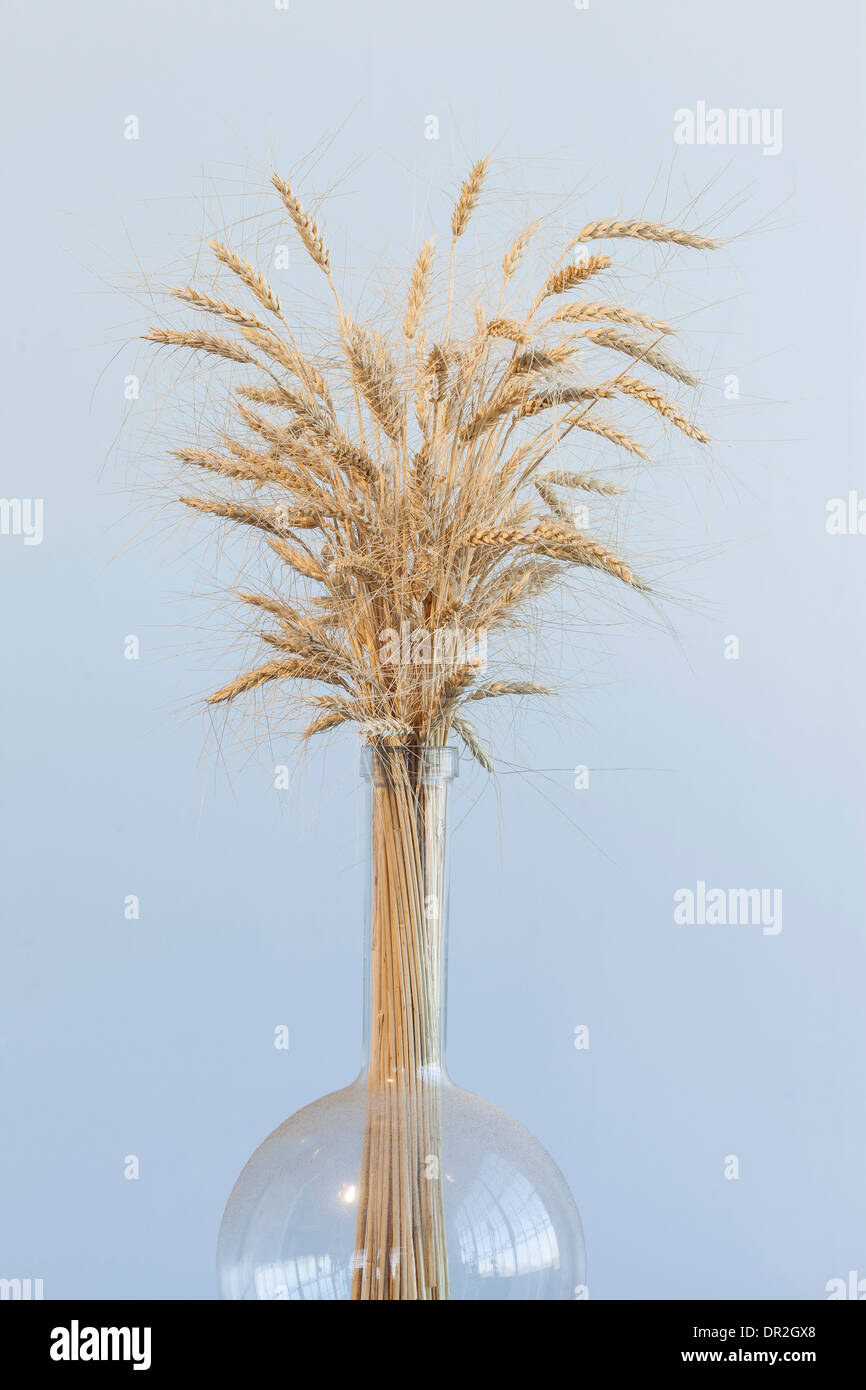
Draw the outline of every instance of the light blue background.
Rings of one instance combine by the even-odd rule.
[[[660,582],[677,639],[635,602],[604,633],[569,636],[562,663],[584,685],[553,713],[525,712],[518,742],[500,725],[498,749],[512,764],[561,772],[503,776],[496,794],[476,772],[462,778],[455,813],[449,1056],[455,1079],[504,1106],[537,1133],[565,1171],[585,1218],[592,1298],[823,1298],[828,1279],[866,1273],[863,1084],[863,537],[825,534],[826,500],[865,486],[862,457],[862,47],[857,4],[613,0],[427,4],[202,0],[61,4],[8,6],[4,85],[4,496],[45,498],[44,544],[2,536],[3,928],[0,1276],[44,1278],[46,1297],[212,1297],[215,1231],[232,1182],[258,1141],[290,1112],[355,1075],[359,1057],[361,890],[353,740],[341,736],[280,794],[273,767],[292,758],[288,740],[248,753],[197,715],[198,697],[237,669],[237,655],[212,636],[213,551],[153,498],[151,458],[162,448],[159,376],[148,375],[125,431],[124,377],[147,363],[134,337],[150,319],[139,270],[185,268],[199,238],[240,216],[238,192],[263,190],[270,159],[285,172],[342,126],[301,189],[339,188],[325,212],[335,263],[365,273],[383,253],[406,265],[472,159],[492,150],[511,232],[540,198],[575,192],[575,221],[641,211],[665,216],[704,192],[690,226],[731,202],[719,228],[751,232],[711,264],[702,255],[671,260],[666,293],[686,313],[693,353],[707,375],[703,413],[717,442],[712,461],[672,440],[636,478],[634,547]],[[695,103],[783,108],[784,151],[773,159],[754,147],[675,147],[672,113]],[[672,893],[701,879],[715,886],[783,888],[784,930],[673,926]],[[657,252],[616,247],[618,257],[653,269]],[[574,791],[570,768],[608,769],[592,772],[589,791]],[[724,636],[740,636],[740,661],[723,659]],[[123,1180],[125,1155],[139,1155],[141,1179]],[[272,1047],[279,1023],[292,1030],[288,1054]],[[140,141],[122,138],[127,114],[140,116]],[[575,1025],[590,1026],[590,1050],[573,1049]],[[125,635],[139,635],[141,659],[123,659]],[[141,920],[123,918],[128,893],[140,895]],[[728,373],[740,376],[740,400],[722,397]],[[722,1176],[728,1154],[740,1157],[739,1181]],[[440,118],[439,142],[423,138],[429,113]]]

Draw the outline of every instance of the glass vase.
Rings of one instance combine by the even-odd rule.
[[[364,1053],[361,1072],[352,1084],[303,1108],[278,1127],[252,1155],[231,1193],[222,1222],[217,1256],[220,1297],[234,1300],[563,1300],[584,1296],[585,1252],[579,1215],[565,1180],[552,1159],[525,1127],[496,1106],[452,1084],[445,1067],[447,928],[447,801],[459,761],[452,747],[377,748],[365,752],[366,812],[370,873],[365,951]]]

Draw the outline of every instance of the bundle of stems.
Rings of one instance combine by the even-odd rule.
[[[616,417],[617,403],[645,410],[700,444],[709,438],[671,394],[698,383],[668,348],[673,325],[604,295],[613,262],[598,245],[626,239],[708,251],[720,243],[701,234],[644,220],[591,221],[572,237],[519,304],[516,275],[538,226],[523,229],[503,255],[499,290],[464,323],[454,279],[463,237],[484,191],[488,161],[480,160],[462,183],[452,212],[447,254],[440,265],[431,239],[417,253],[398,324],[351,319],[339,294],[322,230],[286,180],[273,174],[274,191],[335,304],[333,336],[316,352],[300,348],[301,331],[262,272],[220,240],[209,245],[235,288],[227,299],[186,284],[169,290],[172,299],[203,317],[205,326],[155,326],[145,336],[154,343],[195,352],[226,372],[224,398],[234,425],[174,455],[216,488],[179,498],[189,509],[259,536],[280,577],[236,597],[261,622],[267,657],[207,697],[221,706],[262,688],[288,695],[311,711],[303,739],[351,723],[375,755],[374,797],[373,1023],[353,1298],[447,1298],[441,1183],[418,1168],[438,1152],[437,1086],[440,925],[423,911],[441,873],[436,789],[411,769],[412,750],[445,746],[452,731],[487,771],[493,765],[467,711],[478,701],[549,693],[548,687],[519,674],[487,680],[478,637],[512,629],[567,576],[596,573],[639,592],[648,588],[627,559],[579,525],[574,498],[613,499],[622,489],[584,466],[562,467],[563,444],[604,441],[621,454],[647,460],[647,450]]]
[[[371,751],[369,771],[372,806],[372,885],[370,959],[370,1039],[365,1120],[351,1297],[355,1299],[440,1300],[448,1298],[448,1273],[442,1193],[441,1092],[443,989],[443,931],[446,785],[427,766],[428,749],[421,753],[381,746]]]

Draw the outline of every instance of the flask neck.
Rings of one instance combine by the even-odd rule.
[[[375,748],[365,753],[365,832],[368,843],[369,885],[365,940],[364,1047],[362,1073],[371,1089],[414,1089],[418,1083],[447,1079],[445,1063],[448,905],[448,840],[447,817],[450,783],[457,774],[457,751],[446,747],[405,749]]]

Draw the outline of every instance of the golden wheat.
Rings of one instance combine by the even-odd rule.
[[[237,336],[184,328],[153,328],[147,339],[255,368],[254,378],[232,386],[237,423],[264,444],[265,453],[228,431],[217,446],[176,449],[178,460],[233,488],[251,487],[255,496],[185,496],[181,500],[195,511],[259,533],[291,574],[312,587],[271,601],[269,610],[283,622],[282,634],[263,634],[263,641],[299,653],[308,650],[315,614],[330,613],[330,669],[315,661],[266,663],[223,687],[214,702],[223,704],[273,683],[295,700],[306,683],[316,731],[349,721],[373,744],[385,728],[389,747],[404,734],[406,746],[445,743],[452,728],[461,736],[460,705],[471,698],[481,673],[449,652],[437,652],[430,671],[383,660],[383,633],[404,628],[426,634],[447,623],[460,631],[482,620],[489,631],[514,623],[525,605],[538,602],[556,581],[589,566],[634,587],[645,588],[625,559],[577,529],[560,488],[575,488],[613,498],[618,487],[586,471],[537,471],[553,448],[588,432],[644,460],[646,448],[596,405],[619,396],[643,404],[698,442],[708,436],[656,387],[624,372],[592,383],[572,372],[581,345],[622,354],[684,385],[695,384],[694,374],[659,349],[652,335],[669,335],[668,323],[625,305],[583,300],[564,303],[541,327],[533,328],[535,308],[545,299],[563,297],[612,265],[609,255],[596,254],[552,268],[523,317],[506,317],[476,301],[471,328],[461,336],[451,333],[454,255],[482,192],[488,161],[480,160],[460,187],[452,217],[445,332],[419,334],[430,307],[434,265],[432,239],[422,245],[410,277],[402,326],[405,351],[401,357],[385,332],[351,318],[337,305],[338,362],[300,352],[275,289],[251,263],[219,240],[209,243],[217,259],[272,317],[267,325],[250,309],[185,285],[169,293],[191,310],[219,317]],[[704,249],[712,243],[697,234],[644,221],[589,222],[567,247],[596,238],[628,238]],[[274,174],[273,183],[304,246],[332,285],[330,258],[317,223],[285,180]],[[340,707],[319,708],[315,684],[335,670],[348,673]],[[514,239],[503,259],[503,279],[511,280],[536,228],[534,223]],[[556,339],[555,330],[588,321],[591,326]],[[246,595],[243,602],[268,608],[268,597]],[[501,692],[519,695],[522,682],[504,682]],[[298,617],[308,624],[305,642],[298,645]],[[633,336],[613,324],[641,330],[647,337]],[[416,403],[416,422],[406,415],[410,400]],[[481,746],[471,733],[469,751]]]
[[[452,236],[455,241],[463,234],[478,200],[488,167],[488,160],[484,158],[475,164],[461,187],[452,215],[451,224]]]
[[[562,298],[612,266],[604,253],[568,262],[573,246],[599,238],[625,238],[707,250],[717,243],[696,233],[638,220],[588,223],[534,282],[542,286],[532,301],[506,313],[502,302],[538,225],[523,230],[504,253],[498,302],[476,300],[456,331],[455,259],[487,176],[487,160],[478,161],[460,187],[452,213],[443,322],[431,324],[434,283],[433,242],[423,243],[410,275],[398,342],[391,323],[367,325],[345,313],[333,282],[330,257],[318,223],[276,172],[273,185],[306,251],[323,273],[336,305],[334,332],[317,352],[300,351],[290,316],[263,273],[221,241],[209,243],[217,261],[270,317],[266,324],[253,310],[187,285],[168,290],[175,304],[218,319],[226,334],[157,326],[145,336],[155,344],[201,353],[223,372],[242,364],[245,380],[225,382],[223,418],[214,438],[173,451],[175,459],[229,491],[221,495],[180,497],[186,507],[262,541],[269,592],[239,590],[234,597],[256,623],[267,658],[208,696],[211,708],[271,692],[292,710],[307,707],[305,739],[351,724],[374,758],[371,1043],[351,1289],[352,1299],[442,1300],[449,1296],[442,1179],[426,1180],[422,1164],[441,1148],[441,1097],[435,1078],[441,1058],[437,1003],[441,995],[441,920],[428,910],[444,893],[441,836],[444,790],[417,773],[417,750],[444,746],[453,732],[484,770],[493,771],[493,759],[465,710],[488,700],[549,696],[549,687],[518,674],[488,680],[475,640],[519,627],[559,582],[591,572],[641,593],[648,587],[623,556],[581,528],[564,490],[596,495],[607,510],[622,489],[589,470],[542,466],[555,450],[558,464],[586,433],[644,460],[648,452],[610,413],[618,402],[643,406],[702,444],[708,436],[653,384],[623,372],[591,381],[588,364],[598,350],[615,352],[686,387],[696,378],[657,346],[672,331],[665,321],[626,305],[568,299],[542,324],[534,316],[545,299]]]
[[[722,245],[721,241],[682,229],[670,227],[644,220],[626,220],[608,219],[587,224],[577,238],[578,242],[601,239],[633,238],[697,249],[716,249]]]

